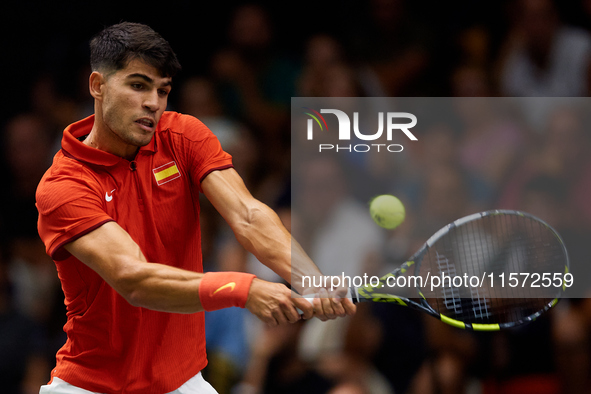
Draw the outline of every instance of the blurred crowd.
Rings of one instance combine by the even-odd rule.
[[[461,25],[430,24],[441,4],[426,13],[426,2],[405,0],[368,0],[364,2],[345,1],[337,14],[348,26],[335,29],[336,21],[316,28],[308,26],[295,45],[293,35],[277,35],[276,13],[290,11],[265,4],[239,4],[226,11],[224,24],[211,28],[211,34],[223,37],[197,68],[186,67],[175,81],[169,109],[197,116],[215,133],[254,196],[271,206],[318,265],[358,264],[361,271],[379,274],[405,260],[438,228],[466,214],[493,208],[521,209],[540,217],[561,232],[570,255],[575,280],[585,285],[590,275],[588,246],[591,239],[591,195],[590,102],[567,97],[586,97],[591,89],[591,0],[572,1],[569,6],[548,0],[513,0],[481,2],[489,17],[473,20],[468,0],[449,7],[460,15]],[[407,309],[381,305],[359,305],[357,316],[336,322],[309,321],[272,329],[263,326],[245,311],[234,308],[206,314],[209,365],[203,373],[221,394],[278,393],[382,394],[481,393],[585,393],[591,391],[591,301],[585,298],[561,301],[558,308],[532,324],[509,332],[477,334],[462,331]],[[49,378],[57,350],[65,341],[63,330],[66,313],[57,272],[36,232],[35,188],[60,147],[61,131],[69,124],[93,113],[93,103],[87,90],[88,64],[83,49],[67,76],[43,67],[31,71],[29,91],[1,122],[1,166],[5,179],[0,200],[0,392],[35,393]],[[343,171],[354,171],[358,163],[341,163],[328,159],[311,161],[303,168],[309,211],[291,215],[290,97],[431,97],[519,97],[520,116],[498,111],[480,100],[462,100],[450,110],[450,120],[417,127],[419,142],[391,161],[369,155],[361,159],[378,180],[386,173],[392,182],[386,185],[364,178],[365,189],[349,192]],[[246,270],[268,280],[281,280],[242,249],[227,226],[207,201],[202,199],[201,220],[205,270]],[[373,194],[396,193],[407,207],[407,219],[401,227],[388,233],[369,222],[366,203]],[[334,222],[335,210],[345,205],[348,223],[355,223],[357,235],[343,257],[326,246],[337,233],[349,236],[344,222]]]

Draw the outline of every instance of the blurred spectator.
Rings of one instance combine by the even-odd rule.
[[[26,199],[33,203],[28,209],[31,215],[27,218],[34,218],[36,223],[37,212],[34,207],[34,194],[38,183],[44,173],[51,163],[51,153],[50,149],[51,133],[46,124],[46,120],[32,113],[24,113],[9,120],[4,129],[4,158],[9,171],[6,181],[11,186],[7,192],[16,200]],[[35,235],[35,228],[29,233]]]
[[[323,85],[324,90],[320,90],[320,96],[327,97],[359,97],[361,94],[361,89],[354,69],[350,66],[344,63],[340,63],[327,67],[326,74]]]
[[[49,166],[52,154],[50,141],[51,135],[44,119],[32,114],[23,114],[15,117],[8,122],[5,128],[4,141],[6,166],[7,170],[6,185],[0,198],[3,206],[11,208],[2,212],[6,246],[5,273],[11,286],[10,309],[16,311],[21,322],[24,336],[36,334],[30,346],[36,346],[36,356],[32,359],[31,372],[36,376],[34,384],[45,384],[49,376],[51,360],[55,355],[55,351],[64,343],[65,337],[61,331],[64,309],[59,282],[53,261],[48,257],[36,231],[37,211],[35,207],[35,190],[40,179]]]
[[[467,180],[457,167],[449,166],[442,166],[427,173],[424,182],[424,188],[421,195],[421,205],[416,211],[419,216],[416,220],[417,226],[415,230],[422,243],[436,231],[445,225],[455,220],[468,214],[474,213],[470,206],[469,190]]]
[[[349,276],[368,274],[372,275],[378,271],[376,251],[380,249],[383,235],[367,213],[367,209],[350,197],[347,184],[348,180],[334,157],[323,156],[304,161],[299,168],[293,168],[297,175],[296,187],[298,191],[294,207],[294,211],[301,222],[300,233],[294,233],[294,237],[300,242],[324,275]],[[316,360],[324,355],[341,352],[343,348],[347,319],[341,319],[335,324],[313,320],[305,326],[300,351],[304,360]]]
[[[574,220],[573,209],[567,202],[567,185],[566,180],[546,175],[540,175],[529,180],[525,186],[522,197],[521,208],[541,218],[554,227],[561,235],[568,251],[570,263],[570,271],[574,278],[578,279],[566,294],[573,296],[573,289],[579,296],[584,293],[588,297],[591,293],[589,283],[581,278],[591,278],[591,268],[588,263],[588,241],[591,237],[591,232],[580,228]],[[554,314],[548,316],[552,322],[552,337],[554,341],[554,347],[545,352],[555,355],[554,360],[545,360],[546,364],[555,362],[564,393],[578,393],[584,387],[590,388],[589,373],[591,369],[591,360],[589,353],[591,326],[590,314],[586,316],[587,308],[591,305],[589,298],[584,299],[565,299]]]
[[[492,356],[491,363],[488,367],[487,390],[493,393],[522,392],[541,393],[578,393],[587,378],[590,364],[585,352],[581,353],[575,350],[585,347],[588,339],[579,320],[574,315],[570,306],[571,300],[564,300],[553,313],[536,320],[536,324],[527,325],[514,330],[496,334],[487,344]],[[575,270],[573,258],[577,254],[576,235],[572,230],[567,214],[568,208],[565,203],[566,194],[564,180],[543,175],[533,178],[525,184],[519,205],[520,209],[539,217],[558,230],[565,242],[571,259],[571,271]],[[553,343],[544,338],[554,338]],[[571,391],[574,386],[577,390]]]
[[[31,99],[31,106],[35,114],[43,118],[44,128],[48,133],[52,144],[51,149],[52,155],[60,149],[62,132],[68,125],[84,117],[91,115],[94,111],[91,97],[88,93],[88,76],[90,72],[89,67],[80,70],[77,78],[74,78],[77,83],[77,91],[83,90],[85,94],[78,93],[75,99],[61,92],[58,85],[58,82],[53,74],[43,74],[33,84],[30,95]],[[85,78],[81,78],[83,74]]]
[[[393,394],[392,390],[387,382],[368,361],[367,356],[378,343],[369,344],[364,338],[356,338],[357,346],[353,345],[357,351],[349,348],[343,353],[334,353],[328,354],[317,360],[308,360],[299,353],[297,348],[298,344],[305,340],[302,330],[314,321],[302,321],[292,325],[269,328],[264,328],[255,342],[244,380],[236,390],[236,394],[265,393],[325,393],[329,392],[342,393]],[[371,320],[367,319],[362,321],[367,324],[366,329],[371,326]],[[362,391],[344,391],[353,389]]]
[[[298,95],[306,97],[326,97],[326,88],[324,87],[326,79],[329,75],[329,69],[334,66],[345,63],[343,49],[338,41],[333,37],[321,34],[312,37],[308,40],[304,57],[304,65],[298,81]]]
[[[495,94],[492,84],[491,78],[484,66],[466,64],[458,67],[453,72],[451,80],[452,90],[452,95],[456,97],[493,97]]]
[[[45,253],[45,249],[36,233],[37,213],[34,196],[37,185],[50,163],[50,136],[43,119],[31,114],[23,114],[12,119],[7,125],[5,131],[5,155],[8,171],[6,179],[7,185],[0,199],[3,205],[12,208],[4,212],[4,223],[8,226],[5,231],[9,238],[9,274],[14,285],[14,300],[20,312],[39,322],[46,322],[52,309],[50,303],[55,299],[52,295],[60,288],[53,262]]]
[[[180,87],[178,106],[179,111],[196,117],[212,130],[220,142],[223,149],[227,151],[232,150],[235,146],[240,144],[240,140],[245,131],[245,127],[234,121],[229,117],[225,115],[217,94],[216,88],[211,80],[201,77],[193,77],[184,81]]]
[[[446,394],[463,393],[467,392],[468,387],[466,373],[468,363],[461,353],[459,355],[456,350],[448,351],[445,352],[432,358],[425,362],[415,377],[408,394]]]
[[[457,131],[457,127],[452,120],[441,120],[425,127],[421,134],[421,145],[412,150],[412,154],[407,161],[408,168],[396,178],[392,186],[395,191],[406,196],[409,205],[415,211],[420,210],[422,198],[426,196],[426,187],[430,184],[430,180],[434,182],[443,174],[456,173],[457,178],[460,182],[454,185],[461,188],[455,192],[462,198],[464,192],[468,193],[465,211],[471,213],[484,209],[493,199],[494,188],[479,174],[468,167],[460,167],[461,134]],[[454,191],[450,189],[448,194],[452,195]],[[440,184],[446,184],[443,179]]]
[[[348,180],[337,160],[331,156],[310,158],[295,169],[298,179],[297,209],[296,213],[302,224],[301,233],[294,235],[309,252],[312,258],[325,275],[339,275],[343,272],[348,275],[357,275],[362,273],[375,271],[376,267],[368,267],[376,260],[370,256],[379,247],[382,236],[380,230],[370,218],[365,207],[351,198],[348,188]]]
[[[521,155],[520,163],[512,173],[500,195],[499,206],[505,208],[514,209],[519,206],[524,187],[530,179],[538,175],[546,175],[566,181],[566,192],[567,204],[571,209],[570,214],[577,227],[588,227],[591,223],[591,208],[588,203],[591,196],[591,159],[588,154],[590,146],[588,134],[585,132],[581,112],[576,107],[567,107],[559,106],[550,113],[545,137],[539,140],[540,144],[531,144],[528,155]]]
[[[396,393],[405,393],[414,375],[425,358],[426,353],[425,344],[423,338],[424,332],[420,315],[406,308],[398,308],[391,305],[378,303],[374,304],[364,303],[358,305],[358,313],[352,318],[346,334],[345,354],[340,356],[345,360],[349,359],[356,360],[357,364],[349,362],[349,368],[342,368],[346,383],[348,378],[362,385],[370,392],[374,390],[392,391]]]
[[[506,102],[485,97],[479,98],[458,98],[454,100],[462,129],[462,136],[459,142],[459,161],[462,167],[486,181],[491,187],[496,188],[503,182],[508,175],[509,169],[513,166],[518,154],[526,142],[524,133],[519,126],[507,113]]]
[[[44,327],[22,313],[20,309],[16,306],[11,297],[12,289],[7,270],[7,266],[4,260],[4,256],[0,255],[0,379],[0,384],[3,393],[26,394],[38,393],[40,385],[45,384],[49,378],[50,364],[45,355],[45,344]]]
[[[322,394],[327,392],[333,384],[331,380],[323,376],[299,356],[296,348],[299,341],[301,329],[308,323],[301,321],[294,324],[270,328],[266,327],[256,340],[244,379],[241,385],[237,387],[236,394],[281,393],[293,393]]]
[[[246,144],[252,141],[256,147],[249,152],[257,151],[259,160],[257,165],[243,171],[249,171],[252,176],[260,176],[259,192],[255,191],[255,195],[263,201],[273,201],[281,192],[289,173],[289,164],[285,159],[289,154],[289,108],[291,97],[295,95],[298,66],[275,46],[273,40],[274,34],[268,12],[259,5],[244,5],[238,7],[233,14],[228,32],[229,45],[215,54],[212,61],[212,73],[219,86],[220,98],[225,113],[232,118],[247,125],[255,139],[248,139],[239,148],[247,156],[249,148]]]
[[[457,63],[450,73],[451,95],[455,97],[493,97],[498,95],[498,90],[493,79],[491,66],[493,54],[492,45],[492,33],[483,26],[479,25],[475,25],[457,32],[457,43],[459,47],[459,52],[457,56]]]
[[[425,76],[424,72],[428,66],[429,58],[429,29],[416,19],[416,14],[412,19],[407,8],[408,2],[401,0],[373,0],[368,3],[367,15],[354,16],[356,24],[352,30],[351,49],[355,60],[363,71],[362,84],[368,96],[387,96],[392,97],[414,95],[418,93],[420,83]]]
[[[514,27],[506,42],[505,54],[502,59],[500,79],[502,94],[509,96],[543,97],[584,96],[588,94],[591,47],[591,37],[588,32],[562,24],[552,0],[518,0],[514,19]]]
[[[381,373],[377,371],[375,367],[367,356],[367,348],[361,353],[351,353],[348,348],[343,354],[337,354],[327,355],[319,360],[317,364],[317,368],[322,374],[331,378],[338,384],[333,390],[342,390],[347,387],[351,390],[354,386],[358,389],[362,389],[369,394],[393,394],[391,386]],[[356,349],[358,349],[368,342],[361,340]]]
[[[414,202],[407,205],[407,215],[410,221],[403,234],[407,239],[406,243],[401,243],[399,235],[395,234],[388,242],[388,246],[384,253],[389,259],[395,261],[397,266],[410,257],[435,232],[452,221],[471,213],[487,200],[478,200],[478,179],[472,180],[457,164],[457,137],[449,124],[435,122],[424,135],[423,151],[419,151],[415,189],[410,181],[406,188],[415,192],[407,200]],[[386,368],[386,374],[394,383],[394,387],[410,393],[464,393],[468,384],[469,370],[476,353],[476,343],[471,334],[442,324],[438,321],[427,316],[419,316],[399,311],[391,311],[375,306],[376,314],[382,321],[389,333],[393,329],[402,331],[409,339],[402,349],[413,355],[405,364],[405,358],[398,360],[390,354],[382,355],[381,368]],[[406,375],[387,365],[388,356],[407,373]],[[385,338],[384,346],[394,352],[398,344]],[[403,323],[386,314],[393,314],[403,319]],[[393,326],[408,323],[409,328]],[[406,249],[402,254],[395,247]]]
[[[463,64],[468,64],[473,65],[478,68],[480,67],[484,67],[489,63],[491,55],[491,42],[490,34],[485,27],[477,25],[466,29],[458,33],[458,43],[460,47],[460,59]]]
[[[288,164],[283,159],[281,165],[273,165],[272,161],[275,154],[282,153],[272,151],[268,146],[259,143],[260,139],[255,138],[249,128],[239,121],[230,117],[224,110],[219,98],[216,86],[212,80],[201,77],[192,77],[181,84],[178,106],[179,111],[196,117],[209,127],[219,140],[223,149],[232,155],[234,165],[255,197],[268,203],[276,200],[282,192],[288,177],[289,171]]]
[[[340,43],[333,37],[326,35],[315,35],[308,41],[305,54],[303,70],[298,82],[298,92],[300,96],[311,97],[358,97],[363,95],[358,73],[348,60],[344,54]]]
[[[329,391],[328,394],[370,394],[370,391],[362,384],[358,382],[354,381],[347,381],[338,385]]]
[[[230,394],[234,386],[239,383],[247,367],[245,361],[249,359],[245,325],[247,320],[244,309],[234,308],[228,308],[211,312],[205,312],[205,321],[206,327],[209,331],[206,336],[206,340],[208,359],[208,364],[204,372],[205,377],[219,394]]]
[[[276,141],[282,132],[281,128],[288,119],[288,107],[295,90],[295,83],[298,71],[295,65],[272,47],[273,30],[267,13],[261,6],[245,5],[238,8],[234,13],[228,34],[230,42],[228,47],[218,52],[213,58],[212,69],[214,75],[222,85],[222,100],[228,113],[236,119],[247,120],[263,132],[267,140]]]

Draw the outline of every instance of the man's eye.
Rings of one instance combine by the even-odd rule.
[[[160,96],[166,97],[167,96],[169,92],[166,90],[159,90],[158,92]]]
[[[142,84],[136,83],[132,84],[131,83],[131,87],[135,89],[141,89],[143,87]]]

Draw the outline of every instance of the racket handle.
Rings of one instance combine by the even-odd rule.
[[[356,290],[352,288],[349,288],[344,298],[348,298],[350,300],[354,303],[357,303]],[[302,297],[303,298],[307,300],[310,304],[313,304],[313,300],[320,297],[318,297],[318,293],[311,293],[313,294],[308,294]],[[297,312],[301,315],[303,315],[303,311],[298,308],[296,308]],[[355,297],[352,295],[355,294]]]

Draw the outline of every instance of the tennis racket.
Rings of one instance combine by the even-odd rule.
[[[408,307],[424,312],[439,319],[443,322],[462,329],[478,331],[492,331],[514,327],[534,320],[557,304],[567,287],[572,285],[573,279],[570,273],[567,251],[559,234],[548,224],[532,215],[523,212],[506,210],[494,210],[470,215],[450,223],[438,231],[407,261],[395,270],[380,278],[378,282],[350,288],[350,295],[353,302],[385,302]]]

